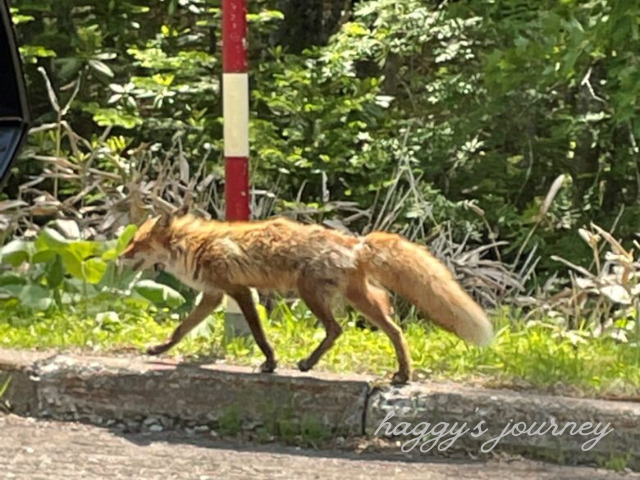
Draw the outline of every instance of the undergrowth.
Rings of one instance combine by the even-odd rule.
[[[578,328],[569,332],[545,322],[525,322],[506,311],[493,316],[497,334],[495,342],[489,348],[479,348],[468,345],[450,333],[414,318],[403,321],[417,379],[466,381],[492,387],[526,388],[574,395],[627,398],[640,396],[640,349],[637,341],[622,343],[609,336],[594,337],[586,330]],[[5,313],[0,320],[0,347],[11,348],[55,349],[65,351],[142,354],[146,346],[164,340],[179,322],[178,316],[165,309],[157,309],[129,299],[124,299],[69,311],[55,310],[34,312],[17,305],[5,304]],[[382,332],[358,327],[358,317],[347,312],[340,320],[344,327],[344,333],[315,369],[340,373],[367,373],[387,378],[396,368],[396,358],[390,342]],[[257,367],[264,359],[252,338],[240,337],[225,339],[224,314],[218,310],[165,356],[184,361],[217,361]],[[281,367],[294,368],[297,361],[307,356],[323,337],[325,332],[300,302],[290,306],[281,303],[270,316],[259,306],[267,337],[274,347]]]

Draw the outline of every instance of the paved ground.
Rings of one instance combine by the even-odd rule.
[[[616,474],[596,469],[561,467],[525,461],[478,463],[408,462],[381,459],[372,454],[317,451],[270,445],[235,444],[210,438],[206,435],[171,432],[121,434],[102,428],[79,424],[44,421],[0,414],[0,477],[30,480],[117,479],[220,479],[239,480],[282,479],[299,478],[305,480],[325,478],[372,479],[423,479],[430,480],[451,479],[553,479],[564,480],[580,478],[613,479],[640,478],[639,474]]]

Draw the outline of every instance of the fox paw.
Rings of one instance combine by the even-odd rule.
[[[391,380],[391,384],[394,385],[398,386],[408,384],[410,375],[405,372],[397,371],[399,372],[394,373]]]
[[[302,359],[304,360],[300,360],[297,365],[300,371],[305,372],[309,371],[312,367],[309,363],[307,359]]]
[[[146,353],[153,356],[163,353],[169,349],[171,345],[163,344],[158,344],[160,345],[151,346],[147,348]]]
[[[266,360],[266,361],[262,363],[260,367],[260,371],[263,373],[273,373],[275,370],[277,365],[275,360]]]

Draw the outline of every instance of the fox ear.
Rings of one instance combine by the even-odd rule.
[[[155,225],[156,227],[163,228],[167,228],[170,226],[171,220],[173,215],[169,213],[162,213],[159,217]]]
[[[163,212],[158,219],[156,226],[161,228],[165,228],[169,227],[173,218],[181,217],[187,214],[189,210],[189,206],[186,204],[175,210],[173,213],[167,212]]]

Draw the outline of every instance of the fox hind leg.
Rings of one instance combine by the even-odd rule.
[[[342,329],[335,319],[331,311],[329,304],[332,295],[328,288],[324,287],[314,279],[305,279],[298,282],[298,290],[300,297],[305,303],[309,309],[321,322],[325,328],[326,332],[326,336],[311,354],[306,358],[298,362],[298,367],[302,372],[307,371],[313,368],[324,354],[333,346],[336,340],[342,334]]]
[[[349,285],[345,294],[348,301],[353,307],[362,312],[369,321],[384,332],[392,342],[396,353],[399,369],[392,377],[392,384],[406,384],[411,378],[411,366],[408,345],[400,328],[390,316],[392,310],[387,293],[382,289],[368,284],[364,278],[358,278]]]
[[[194,309],[174,331],[169,339],[166,342],[147,348],[147,354],[152,355],[158,355],[165,352],[174,346],[190,331],[207,317],[222,302],[223,294],[221,291],[205,292],[200,302]]]

